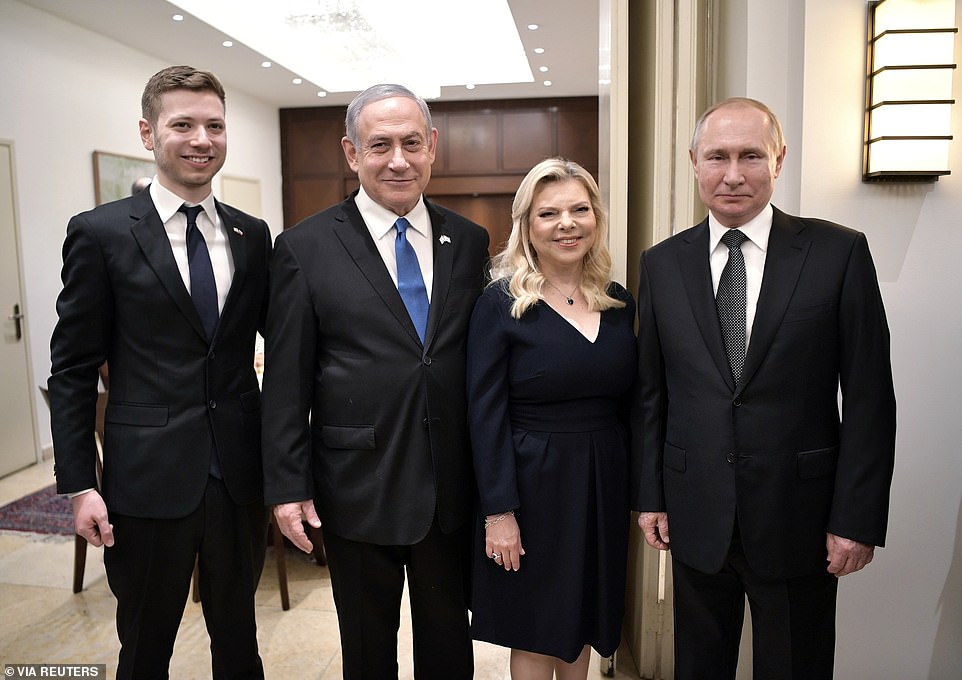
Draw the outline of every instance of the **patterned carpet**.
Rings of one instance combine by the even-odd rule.
[[[51,485],[45,488],[10,503],[0,508],[0,530],[6,530],[69,536],[74,534],[70,500],[56,494],[55,485]]]

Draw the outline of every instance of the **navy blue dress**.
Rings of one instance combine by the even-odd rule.
[[[517,319],[510,317],[511,296],[496,282],[477,301],[469,329],[467,360],[470,429],[482,517],[514,509],[525,553],[518,572],[507,572],[484,554],[484,532],[479,518],[473,557],[472,636],[479,640],[574,661],[587,643],[606,657],[618,648],[623,615],[629,528],[627,402],[636,367],[633,300],[623,287],[611,283],[609,294],[626,302],[625,308],[602,311],[598,336],[593,343],[543,301]]]

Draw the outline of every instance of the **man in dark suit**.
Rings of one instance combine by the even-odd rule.
[[[376,85],[357,96],[348,108],[342,146],[349,166],[358,174],[360,189],[341,203],[312,216],[278,237],[272,262],[264,389],[265,496],[283,533],[305,552],[312,549],[301,519],[318,528],[321,522],[340,628],[344,679],[382,680],[397,676],[397,632],[405,570],[409,579],[416,679],[456,680],[473,676],[473,658],[467,620],[464,570],[474,501],[472,466],[466,427],[465,364],[466,328],[481,287],[489,237],[483,228],[423,198],[436,152],[437,135],[426,103],[403,86]]]
[[[117,625],[121,646],[117,678],[165,678],[195,563],[199,558],[199,588],[210,639],[214,678],[264,678],[257,648],[253,596],[263,564],[267,514],[262,499],[259,390],[253,366],[255,334],[265,318],[270,237],[266,223],[214,200],[210,182],[226,159],[225,92],[214,75],[182,65],[161,70],[149,80],[143,93],[140,133],[144,147],[154,153],[158,172],[147,190],[71,218],[63,250],[63,290],[57,302],[59,318],[51,340],[52,372],[49,385],[58,492],[71,495],[77,532],[95,546],[104,545],[108,582],[117,599]],[[98,368],[105,360],[109,363],[110,385],[106,415],[102,485],[96,479],[94,429]]]
[[[824,221],[790,216],[771,206],[770,198],[786,152],[780,125],[771,110],[755,100],[737,98],[713,105],[696,124],[690,154],[701,197],[710,212],[707,220],[649,249],[641,258],[639,294],[639,396],[634,417],[639,522],[649,546],[673,552],[676,679],[734,678],[746,593],[751,605],[755,678],[829,678],[833,675],[837,578],[865,567],[885,538],[895,439],[895,403],[889,355],[889,334],[874,267],[864,234]]]

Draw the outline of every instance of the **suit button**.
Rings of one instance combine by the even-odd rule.
[[[214,352],[213,350],[209,352],[208,357],[209,360],[214,360],[216,355],[215,350]]]
[[[734,464],[736,457],[734,453],[730,452],[726,455],[726,461],[730,464]]]
[[[216,409],[217,405],[216,401],[215,400],[211,400],[210,399],[209,404],[210,409]]]
[[[423,427],[426,429],[429,427],[429,419],[425,417],[422,422]]]
[[[429,356],[425,356],[422,360],[422,361],[425,366],[429,366],[432,364],[432,360]]]
[[[736,397],[733,401],[732,403],[735,408],[740,407],[743,403],[740,397]]]

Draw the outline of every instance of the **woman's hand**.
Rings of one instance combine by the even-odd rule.
[[[486,517],[485,540],[485,547],[486,555],[494,560],[494,562],[508,571],[516,571],[520,569],[521,563],[521,557],[525,552],[521,544],[520,531],[513,513],[503,515],[491,515]]]

